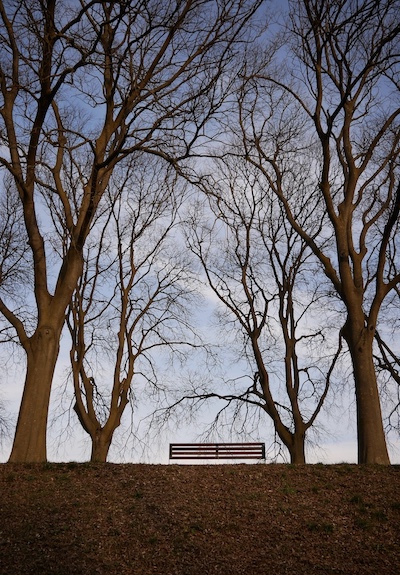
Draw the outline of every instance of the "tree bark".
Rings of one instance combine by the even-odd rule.
[[[43,326],[38,328],[29,342],[29,349],[27,353],[27,369],[23,395],[11,454],[9,460],[11,462],[19,462],[30,463],[45,462],[47,457],[46,444],[48,409],[54,371],[59,351],[59,334],[52,326]]]
[[[358,458],[358,464],[390,464],[383,425],[380,401],[375,368],[373,360],[373,345],[374,329],[364,326],[359,330],[345,328],[344,335],[348,345],[352,360],[355,387],[357,410]]]
[[[96,429],[96,431],[92,438],[91,462],[101,463],[105,463],[107,459],[108,454],[112,439],[112,435],[106,432],[104,428]]]
[[[289,451],[290,455],[290,464],[306,464],[305,453],[305,432],[296,431],[292,436],[292,441],[287,447]]]

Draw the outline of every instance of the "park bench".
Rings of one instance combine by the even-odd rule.
[[[186,459],[252,459],[265,460],[265,443],[176,443],[169,445],[169,460]]]

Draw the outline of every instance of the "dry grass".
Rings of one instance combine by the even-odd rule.
[[[282,465],[117,465],[55,464],[23,466],[4,464],[0,466],[0,575],[40,574],[45,575],[212,575],[267,574],[276,575],[353,574],[396,575],[400,574],[400,466],[384,467],[361,467],[349,465],[295,467]]]

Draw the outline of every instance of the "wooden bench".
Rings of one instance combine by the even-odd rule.
[[[184,459],[252,459],[265,460],[265,443],[177,443],[169,445],[169,460]]]

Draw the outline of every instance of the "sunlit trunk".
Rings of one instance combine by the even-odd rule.
[[[51,388],[54,372],[59,350],[59,335],[53,328],[44,326],[38,329],[31,339],[30,348],[27,354],[27,369],[23,395],[11,454],[9,461],[21,463],[34,462],[45,462],[47,457],[46,442],[47,422]]]
[[[352,358],[357,408],[358,457],[358,464],[390,464],[383,425],[381,408],[375,369],[373,361],[373,332],[364,326],[358,336],[354,333],[347,331],[345,335],[349,350]]]

